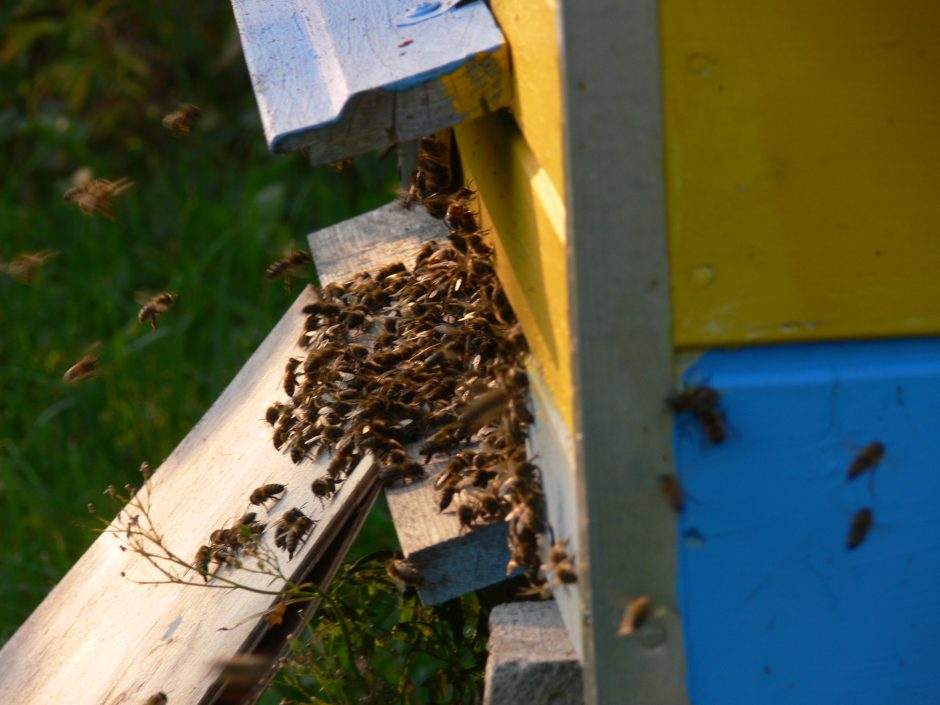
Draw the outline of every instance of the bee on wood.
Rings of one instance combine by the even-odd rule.
[[[59,254],[56,250],[42,250],[37,252],[27,253],[20,253],[16,255],[8,262],[0,262],[0,270],[19,283],[32,284],[37,278],[44,264]]]
[[[88,354],[82,358],[65,372],[63,376],[63,381],[71,383],[86,379],[93,376],[98,368],[98,359],[96,355],[92,354]]]
[[[406,272],[406,266],[401,262],[395,262],[381,268],[375,275],[375,279],[378,281],[382,281],[395,274],[402,272]]]
[[[720,393],[715,389],[705,386],[692,386],[670,394],[666,401],[675,413],[690,413],[696,419],[710,441],[714,444],[720,444],[726,439],[727,433],[724,414],[719,405]]]
[[[167,705],[168,701],[167,695],[163,692],[159,692],[149,697],[145,702],[144,705]]]
[[[446,224],[451,231],[467,233],[475,233],[478,229],[475,215],[469,207],[469,203],[475,193],[468,188],[462,188],[453,196],[447,207],[444,218]]]
[[[317,478],[312,482],[311,489],[312,493],[322,502],[331,497],[336,493],[336,480],[328,474]]]
[[[152,329],[157,328],[157,317],[169,310],[177,301],[178,295],[167,292],[163,292],[150,299],[140,310],[138,314],[138,319],[141,324],[149,321]]]
[[[265,414],[265,419],[269,425],[274,426],[284,413],[289,413],[292,407],[288,404],[285,403],[275,402],[268,407]]]
[[[864,508],[856,512],[851,523],[847,539],[846,544],[848,550],[853,550],[859,547],[865,540],[873,522],[873,514],[871,508]]]
[[[302,268],[310,261],[310,257],[306,252],[298,250],[293,250],[283,258],[272,263],[265,271],[265,275],[268,280],[273,280],[284,277],[285,289],[289,294],[292,287],[292,279],[296,272]]]
[[[163,117],[162,123],[165,128],[187,134],[190,132],[192,127],[198,120],[201,116],[202,111],[199,107],[193,104],[188,103],[182,105],[176,110]]]
[[[99,214],[110,220],[114,221],[113,206],[113,200],[133,186],[134,182],[126,178],[122,178],[116,181],[98,178],[67,190],[63,196],[64,201],[73,203],[79,207],[84,214],[92,216]]]
[[[285,486],[281,484],[271,483],[257,488],[251,492],[249,499],[250,504],[255,505],[263,505],[268,501],[272,499],[279,500],[278,496],[285,491]]]
[[[212,557],[212,550],[209,546],[203,545],[197,551],[193,567],[203,576],[204,581],[208,582],[208,569],[209,563]]]
[[[630,601],[626,607],[617,632],[618,637],[628,636],[643,626],[650,614],[650,598],[647,596],[640,596]]]
[[[847,478],[850,481],[858,477],[867,471],[873,471],[883,458],[885,450],[884,444],[876,441],[866,446],[852,461],[848,469]]]
[[[296,389],[296,371],[302,361],[297,358],[289,358],[285,368],[285,373],[283,379],[283,386],[285,393],[292,398]]]
[[[423,577],[420,571],[412,564],[406,560],[393,558],[386,563],[386,572],[392,580],[399,588],[403,592],[410,587],[415,587],[419,585],[423,582]]]
[[[419,463],[412,461],[403,462],[387,465],[379,471],[379,479],[387,486],[399,481],[406,484],[422,479],[426,476],[426,472],[423,466]]]
[[[685,499],[683,490],[679,482],[678,478],[673,475],[663,475],[658,478],[659,490],[671,508],[677,513],[683,511],[685,504]]]
[[[548,563],[542,565],[543,572],[550,572],[554,574],[556,582],[560,585],[571,584],[577,582],[577,575],[574,568],[573,559],[569,554],[567,550],[568,539],[560,539],[550,549]]]
[[[298,508],[291,508],[279,521],[275,531],[275,545],[287,551],[289,559],[292,559],[298,545],[302,543],[315,525],[314,521],[308,517]]]

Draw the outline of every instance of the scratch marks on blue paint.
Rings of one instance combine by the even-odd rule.
[[[677,471],[689,501],[680,519],[679,592],[688,655],[690,700],[698,705],[763,705],[773,703],[874,705],[936,703],[940,688],[940,650],[936,646],[940,616],[940,339],[766,347],[706,353],[685,377],[691,383],[704,379],[721,393],[731,432],[724,445],[710,445],[696,427],[677,425],[674,437]],[[886,455],[869,480],[846,481],[848,465],[862,448],[876,440],[886,444]],[[851,518],[861,507],[873,508],[874,523],[864,543],[852,552],[845,547]]]

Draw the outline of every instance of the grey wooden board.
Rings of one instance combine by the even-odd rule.
[[[422,571],[423,580],[419,593],[424,604],[434,604],[504,580],[509,559],[507,526],[504,521],[462,532],[453,509],[438,513],[432,477],[410,485],[386,489],[386,496],[404,554]],[[417,251],[428,241],[446,239],[448,231],[443,222],[432,217],[420,206],[409,211],[394,202],[365,214],[313,233],[309,237],[309,246],[322,284],[341,281],[360,271],[373,271],[390,262],[400,261],[412,266]]]
[[[676,521],[657,492],[657,475],[674,472],[671,444],[672,421],[662,400],[672,384],[668,255],[662,157],[663,145],[658,5],[657,0],[561,0],[560,17],[563,75],[568,265],[575,399],[575,458],[577,467],[585,695],[586,703],[642,703],[646,705],[678,705],[686,701],[684,648],[676,600]],[[650,596],[655,617],[645,629],[624,638],[616,635],[627,601],[642,595]]]
[[[231,0],[268,144],[277,153],[306,148],[313,163],[330,162],[385,148],[394,141],[414,139],[509,104],[512,89],[508,74],[508,48],[485,2],[473,2],[417,24],[399,28],[396,23],[416,2],[412,0]]]
[[[168,584],[140,585],[120,577],[121,570],[137,580],[159,579],[158,573],[139,556],[120,549],[121,541],[112,534],[102,534],[0,651],[0,701],[6,705],[57,703],[108,705],[142,702],[156,691],[165,691],[171,703],[200,703],[217,676],[215,662],[251,648],[260,637],[261,614],[272,604],[273,594]],[[268,481],[287,485],[285,496],[270,512],[274,520],[291,506],[301,506],[321,523],[291,562],[280,552],[282,569],[290,578],[299,580],[315,552],[334,538],[349,518],[347,508],[358,504],[375,484],[375,465],[367,458],[328,505],[322,508],[309,491],[311,478],[324,471],[309,461],[299,466],[273,448],[270,428],[262,418],[269,403],[286,398],[280,384],[284,363],[293,351],[304,323],[300,308],[315,299],[311,287],[306,288],[208,412],[155,472],[148,491],[154,524],[163,532],[169,549],[189,560],[213,529],[235,522],[247,508],[250,490]],[[244,583],[276,592],[282,585],[266,576],[246,576]],[[193,570],[187,577],[200,580]]]

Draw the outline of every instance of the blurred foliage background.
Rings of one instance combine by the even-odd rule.
[[[95,537],[85,504],[100,500],[105,485],[138,481],[137,468],[143,459],[159,465],[207,409],[283,313],[293,296],[263,280],[264,267],[311,231],[390,201],[396,181],[394,161],[365,158],[340,173],[328,167],[311,168],[302,157],[275,156],[267,152],[229,3],[197,3],[178,0],[27,0],[0,8],[0,130],[5,166],[0,175],[0,260],[8,261],[19,252],[57,250],[33,283],[24,284],[0,273],[0,590],[0,644],[7,639]],[[130,177],[137,185],[116,202],[116,221],[87,217],[61,197],[81,168],[108,179]],[[138,296],[167,290],[180,293],[180,301],[154,331],[137,323]],[[102,370],[96,378],[70,387],[62,382],[62,373],[97,342]],[[162,127],[161,117],[186,101],[200,105],[204,114],[189,136]],[[375,511],[357,551],[396,546],[388,517]]]

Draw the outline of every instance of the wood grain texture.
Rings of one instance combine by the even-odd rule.
[[[494,234],[495,256],[497,273],[524,331],[538,367],[565,422],[573,427],[569,312],[565,244],[567,226],[565,203],[510,115],[498,113],[459,125],[455,132],[466,172],[479,191],[482,226]]]
[[[937,226],[940,209],[934,186],[940,179],[940,93],[935,88],[940,66],[940,42],[934,29],[940,19],[940,5],[904,0],[887,5],[876,0],[860,0],[848,14],[839,5],[802,0],[748,5],[723,1],[703,6],[693,0],[662,3],[662,47],[669,218],[675,345],[685,348],[751,343],[936,334],[940,329]]]
[[[418,138],[510,103],[512,86],[509,77],[509,54],[501,33],[485,3],[476,1],[416,24],[400,27],[396,24],[415,3],[410,0],[232,0],[233,6],[267,141],[273,151],[288,152],[306,148],[313,163],[330,162],[385,148],[392,142]]]
[[[418,591],[424,604],[435,604],[507,579],[506,568],[510,555],[507,544],[508,530],[504,521],[462,532],[453,508],[443,513],[438,512],[433,475],[425,480],[401,487],[387,488],[386,496],[402,549],[406,557],[422,571],[423,581]],[[408,211],[395,202],[363,215],[313,233],[309,237],[310,250],[322,283],[344,280],[356,272],[374,270],[392,261],[402,261],[411,266],[418,250],[428,241],[446,239],[448,230],[443,222],[433,218],[421,207]]]
[[[161,579],[158,573],[138,555],[120,550],[121,541],[114,534],[102,534],[0,651],[0,701],[7,705],[50,703],[113,705],[142,702],[156,691],[165,691],[171,703],[204,703],[216,677],[215,661],[252,648],[262,636],[261,617],[283,585],[267,576],[236,573],[240,582],[265,592],[172,584],[140,585],[120,576],[143,581]],[[262,418],[270,402],[286,397],[280,385],[284,365],[303,326],[302,306],[314,299],[308,286],[207,413],[154,474],[148,489],[151,515],[169,549],[189,561],[213,529],[233,523],[248,508],[248,494],[261,483],[277,482],[288,486],[284,498],[269,512],[272,520],[293,506],[302,506],[307,514],[321,522],[291,562],[279,552],[281,567],[290,578],[299,580],[341,531],[352,506],[360,506],[375,485],[375,466],[366,458],[330,504],[322,508],[309,491],[310,479],[323,471],[308,461],[299,467],[273,448],[270,428]],[[193,570],[186,577],[203,582]]]
[[[667,254],[659,34],[657,0],[581,0],[562,4],[566,165],[567,169],[568,264],[575,419],[575,455],[578,486],[579,539],[585,698],[587,705],[614,703],[653,705],[679,705],[688,701],[685,691],[685,655],[676,594],[676,521],[657,493],[657,476],[673,472],[670,440],[672,424],[662,399],[672,384],[669,260]],[[644,629],[625,637],[616,636],[627,603],[640,596],[650,596],[654,615]]]

